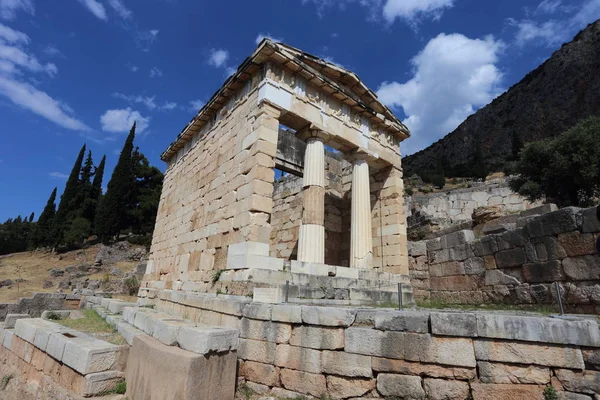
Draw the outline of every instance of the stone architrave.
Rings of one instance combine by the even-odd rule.
[[[310,129],[299,136],[307,141],[304,163],[303,186],[303,205],[302,222],[299,233],[298,256],[298,261],[323,264],[325,255],[324,203],[325,199],[325,159],[324,142],[326,138],[324,133],[315,129]]]
[[[367,155],[362,153],[355,153],[349,158],[352,162],[351,227],[350,268],[372,269],[373,249],[372,242],[370,190],[369,179],[369,166],[367,163]]]

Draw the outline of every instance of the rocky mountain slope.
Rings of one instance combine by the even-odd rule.
[[[427,148],[404,159],[405,176],[428,169],[434,169],[439,158],[452,169],[467,170],[474,157],[478,142],[482,152],[484,160],[492,170],[500,170],[512,153],[513,134],[517,133],[522,142],[536,141],[562,133],[582,119],[590,115],[600,115],[600,19],[584,28],[571,42],[565,44],[540,66],[492,102],[469,117],[454,131]]]

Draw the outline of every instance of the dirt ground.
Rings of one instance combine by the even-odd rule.
[[[10,279],[15,282],[10,286],[0,287],[0,302],[13,302],[22,297],[28,297],[37,292],[56,292],[58,282],[64,277],[51,278],[50,270],[54,268],[64,269],[65,267],[84,263],[93,264],[101,245],[94,245],[87,249],[77,250],[60,254],[54,254],[50,252],[31,251],[0,256],[0,281]],[[136,261],[123,261],[115,264],[124,272],[130,271],[140,262]],[[105,271],[100,273],[87,276],[90,280],[95,279],[101,280],[107,277],[112,280],[117,280],[121,277],[109,276]],[[53,287],[43,289],[43,282],[50,279],[53,283]],[[18,282],[19,278],[24,281]]]

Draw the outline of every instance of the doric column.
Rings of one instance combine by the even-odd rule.
[[[316,263],[324,263],[325,245],[324,210],[325,184],[325,166],[324,145],[325,135],[317,130],[311,129],[304,133],[298,136],[305,139],[307,143],[304,161],[303,188],[303,206],[302,221],[299,233],[298,261]]]
[[[350,158],[352,162],[351,214],[351,231],[350,264],[350,268],[372,268],[373,251],[372,246],[371,212],[370,199],[369,172],[369,167],[366,160],[366,156],[361,154],[355,154]]]

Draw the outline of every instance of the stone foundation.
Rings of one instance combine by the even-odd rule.
[[[445,303],[470,304],[557,304],[556,292],[552,283],[559,282],[563,302],[569,310],[583,312],[597,312],[600,304],[600,258],[595,247],[596,238],[600,232],[600,222],[596,219],[595,209],[564,208],[560,210],[540,215],[529,216],[524,212],[520,218],[515,218],[514,229],[477,238],[471,230],[458,231],[432,240],[409,243],[411,281],[416,299],[426,298]]]
[[[32,317],[40,317],[42,312],[48,310],[54,310],[77,309],[80,301],[81,295],[50,293],[35,293],[32,297],[26,298],[21,298],[17,303],[0,303],[0,321],[4,321],[7,314],[27,314]]]
[[[154,305],[158,311],[185,317],[198,323],[223,326],[240,330],[238,377],[244,379],[247,387],[260,394],[289,398],[301,396],[315,399],[327,394],[335,399],[359,398],[468,399],[474,400],[540,398],[546,386],[552,384],[562,398],[588,400],[600,394],[600,330],[595,319],[567,320],[547,317],[482,313],[459,313],[323,307],[291,304],[259,304],[237,297],[202,295],[169,291],[145,290],[141,292],[140,304]]]

